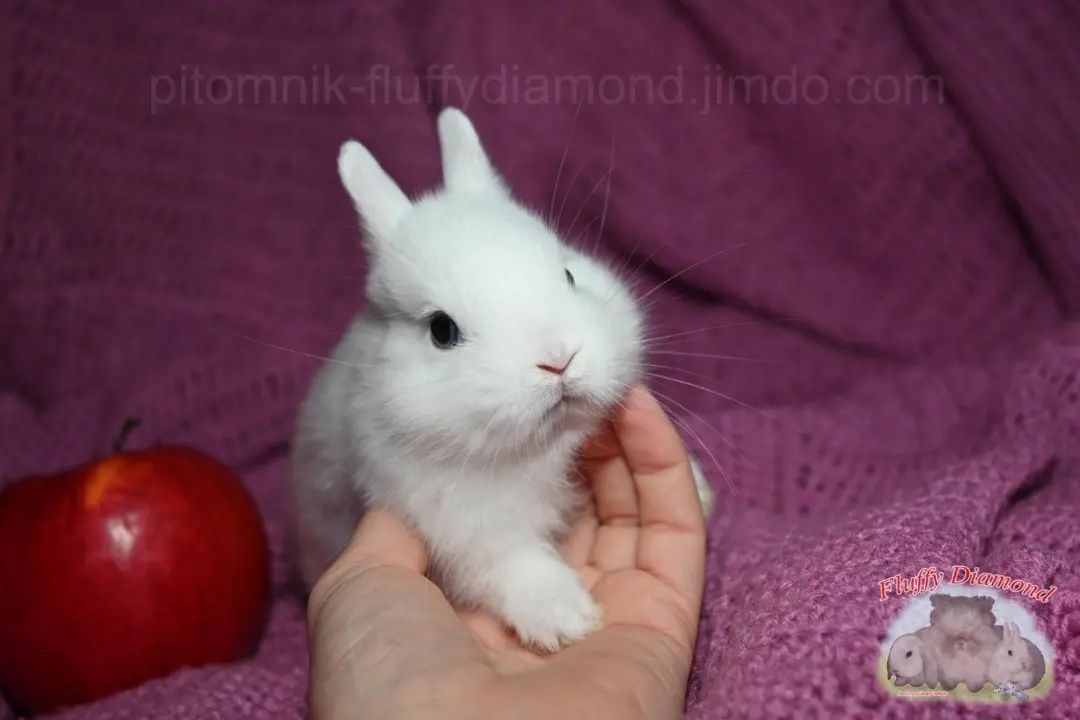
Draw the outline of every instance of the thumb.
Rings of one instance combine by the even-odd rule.
[[[341,716],[365,716],[364,703],[378,705],[390,688],[401,687],[423,668],[433,666],[455,667],[482,661],[482,650],[437,587],[424,576],[429,557],[424,542],[406,524],[389,512],[374,509],[363,518],[346,548],[315,585],[309,598],[308,615],[311,660],[309,691],[312,717],[326,718],[339,716],[334,710],[348,706]]]
[[[424,541],[398,517],[387,510],[373,509],[362,518],[350,542],[337,562],[345,565],[398,566],[423,575],[427,570],[429,555]]]
[[[309,623],[313,625],[323,612],[329,600],[345,587],[368,586],[375,580],[392,590],[399,587],[404,591],[407,587],[428,584],[424,576],[428,567],[429,555],[424,541],[398,517],[387,510],[373,509],[364,515],[349,542],[337,558],[320,578],[311,591],[308,604]]]

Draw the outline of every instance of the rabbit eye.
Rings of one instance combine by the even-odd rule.
[[[1013,656],[1013,652],[1012,650],[1008,650],[1008,654],[1009,656]]]
[[[444,349],[448,349],[461,341],[460,331],[457,325],[449,315],[441,311],[435,311],[430,317],[429,323],[432,342],[437,348]]]
[[[571,272],[567,269],[564,270],[567,281],[569,285],[572,289],[576,287],[575,279]]]
[[[913,655],[913,651],[910,650],[906,652],[905,657],[910,657]]]

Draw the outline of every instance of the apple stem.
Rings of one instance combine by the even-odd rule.
[[[118,453],[122,452],[131,434],[141,423],[140,419],[133,417],[128,417],[125,420],[113,445],[113,452]]]

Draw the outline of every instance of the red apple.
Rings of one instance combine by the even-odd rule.
[[[240,480],[217,460],[191,449],[164,447],[140,452],[119,453],[57,475],[31,478],[8,485],[0,494],[0,687],[15,704],[33,711],[43,711],[98,698],[184,667],[236,660],[253,650],[264,622],[269,583],[268,550],[258,511]]]

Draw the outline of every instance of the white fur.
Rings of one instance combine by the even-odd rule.
[[[933,639],[917,634],[906,634],[898,637],[889,649],[887,669],[889,676],[895,676],[895,682],[897,686],[931,684],[937,683],[938,654]]]
[[[294,481],[299,507],[301,558],[305,579],[311,584],[348,540],[364,505],[389,507],[408,519],[431,545],[435,577],[456,602],[485,607],[504,619],[526,643],[550,650],[584,635],[600,623],[599,608],[555,549],[556,538],[582,498],[568,477],[577,448],[641,372],[643,319],[629,290],[603,265],[562,244],[545,222],[515,202],[491,165],[470,122],[459,110],[447,109],[438,122],[445,187],[412,203],[359,142],[345,142],[339,160],[340,176],[364,221],[369,255],[368,302],[315,381],[302,410],[294,448]],[[449,349],[437,349],[430,336],[430,315],[438,309],[452,316],[465,341]],[[561,377],[537,367],[544,364],[560,366],[573,357]]]
[[[988,682],[994,684],[996,693],[1014,694],[1036,686],[1046,673],[1046,661],[1041,647],[1046,643],[1029,612],[1016,602],[998,597],[992,590],[962,586],[950,586],[945,598],[937,594],[914,599],[895,619],[883,646],[888,658],[888,671],[897,686],[925,684],[951,690],[963,682],[971,691],[978,691]],[[958,598],[973,598],[978,592],[978,599],[991,601],[988,606],[980,608],[969,602],[946,602]],[[1021,625],[1026,625],[1034,640],[1030,640],[1022,634]],[[928,614],[931,624],[911,631],[915,627],[926,622]],[[1004,620],[1003,624],[994,625],[995,616]]]
[[[993,650],[986,673],[987,679],[996,685],[1003,685],[1013,681],[1022,690],[1030,689],[1039,683],[1045,671],[1044,661],[1037,647],[1023,637],[1018,626],[1012,622],[1008,622],[1002,627],[1002,640]]]

